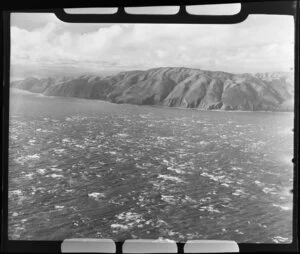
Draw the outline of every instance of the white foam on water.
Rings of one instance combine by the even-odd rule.
[[[48,130],[44,129],[46,130],[42,130],[39,132],[46,133],[53,133],[55,131],[49,130]]]
[[[9,191],[9,194],[14,195],[18,195],[16,196],[22,195],[22,191],[20,190],[15,190],[13,191]]]
[[[225,179],[225,175],[220,176],[216,176],[211,174],[209,174],[205,172],[204,172],[202,173],[201,174],[201,175],[209,178],[214,181],[219,181],[223,179],[224,177]]]
[[[54,148],[54,150],[53,148],[54,152],[58,153],[62,153],[66,150],[62,148],[60,149]]]
[[[46,169],[37,169],[37,172],[40,174],[44,175],[46,173]]]
[[[128,137],[129,135],[125,133],[120,133],[118,134],[117,135],[117,136],[122,137]]]
[[[64,208],[64,206],[55,205],[55,209],[59,209],[59,210]]]
[[[77,144],[73,145],[78,148],[84,149],[85,147],[85,146]]]
[[[199,144],[203,146],[205,146],[209,144],[209,142],[205,141],[200,141],[200,143]]]
[[[229,184],[225,183],[222,183],[221,185],[226,187],[230,187]]]
[[[214,213],[222,213],[217,209],[215,209],[213,205],[209,205],[207,206],[203,206],[198,210],[202,211],[206,211]]]
[[[167,165],[169,165],[170,162],[168,160],[164,159],[163,158],[163,163]]]
[[[277,194],[275,193],[274,192],[275,189],[274,188],[270,188],[266,187],[261,190],[265,193]]]
[[[144,220],[140,214],[132,212],[123,212],[115,216],[120,220],[124,220],[125,222],[134,221],[138,223]]]
[[[53,173],[55,174],[47,175],[46,177],[58,178],[62,178],[65,176],[57,174]]]
[[[15,159],[14,160],[14,161],[23,165],[24,163],[30,160],[35,160],[40,158],[41,157],[37,154],[32,154],[34,155],[21,156]]]
[[[237,196],[242,196],[240,195],[245,194],[244,190],[242,189],[236,189],[238,190],[234,190],[236,191],[232,193],[232,195]]]
[[[276,243],[287,243],[291,242],[288,238],[279,236],[274,236],[272,240]]]
[[[179,183],[183,183],[184,181],[178,177],[167,175],[165,175],[159,174],[158,178],[163,178],[161,179],[173,181]]]
[[[192,203],[196,203],[198,202],[187,195],[185,195],[185,200],[187,200],[187,201]]]
[[[161,199],[166,202],[171,204],[175,204],[176,202],[176,198],[174,196],[168,195],[161,195]]]
[[[235,231],[237,234],[244,235],[244,233],[238,229],[235,230]]]
[[[36,154],[32,154],[34,155],[28,155],[27,158],[30,159],[39,159],[40,157],[40,155]]]
[[[232,167],[231,170],[235,171],[239,171],[243,169],[239,167]]]
[[[125,225],[119,224],[111,224],[111,228],[115,228],[123,230],[128,230],[129,227]]]
[[[173,140],[176,138],[172,137],[159,137],[159,136],[156,138],[160,141],[161,139],[162,141],[169,140]]]
[[[185,174],[185,171],[182,170],[177,168],[174,168],[171,166],[167,168],[168,170],[176,172],[178,174]]]
[[[96,200],[99,200],[100,198],[104,198],[107,196],[103,193],[95,192],[88,194],[88,197],[92,198]]]
[[[29,173],[23,176],[27,178],[29,179],[33,179],[34,174],[33,173]]]
[[[119,157],[117,157],[116,160],[116,162],[126,162],[127,160],[127,159]]]
[[[278,207],[282,210],[287,211],[292,210],[292,207],[275,204],[271,204],[273,205],[271,206]]]
[[[18,138],[18,136],[16,135],[11,135],[10,138],[14,140],[17,140]]]
[[[211,200],[211,197],[204,197],[206,198],[201,198],[199,201],[202,203],[206,202]]]
[[[137,163],[135,165],[136,168],[145,169],[147,169],[147,167],[144,167],[140,165]]]
[[[51,168],[52,171],[57,172],[62,172],[62,169],[56,168]]]
[[[149,117],[151,115],[145,114],[139,114],[140,118],[144,118],[144,119]]]

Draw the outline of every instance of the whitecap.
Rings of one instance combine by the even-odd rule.
[[[111,224],[111,228],[119,228],[117,229],[127,230],[128,228],[128,226],[120,224]]]
[[[58,153],[62,153],[66,150],[62,148],[60,149],[54,148],[54,150],[53,148],[54,152]]]
[[[285,211],[292,210],[292,207],[285,206],[276,204],[274,204],[271,206],[278,207],[283,210]]]
[[[174,196],[168,195],[161,195],[161,199],[166,202],[171,204],[175,204],[176,202],[176,198]]]
[[[244,190],[240,189],[236,189],[238,190],[234,190],[236,191],[232,193],[232,195],[239,196],[243,194],[245,194]]]
[[[82,149],[86,147],[78,144],[74,144],[76,145],[74,146]]]
[[[204,197],[206,198],[202,198],[198,201],[202,202],[206,202],[211,200],[211,198],[209,197]]]
[[[129,135],[125,133],[120,133],[118,134],[117,135],[117,136],[122,137],[128,137]]]
[[[185,196],[185,200],[187,200],[189,202],[193,203],[197,203],[197,201],[186,195]]]
[[[161,174],[157,177],[159,178],[163,178],[161,179],[173,181],[179,183],[185,182],[183,180],[178,177],[167,175],[163,175]]]
[[[132,221],[134,221],[138,223],[142,221],[144,221],[144,220],[140,214],[132,212],[123,212],[118,215],[115,216],[120,220],[123,220],[127,222]]]
[[[199,209],[201,211],[206,211],[214,213],[220,213],[220,211],[219,210],[214,208],[213,205],[208,205],[210,206],[204,206]]]
[[[136,168],[145,169],[147,169],[147,167],[144,167],[140,165],[137,163],[135,165]]]
[[[63,178],[65,176],[57,174],[53,173],[55,174],[52,174],[45,177],[59,178]]]
[[[205,141],[200,141],[200,143],[198,144],[205,146],[209,144],[209,142]]]
[[[30,159],[39,159],[40,157],[40,155],[36,154],[32,154],[34,155],[28,155],[27,158]]]
[[[40,174],[44,175],[46,171],[46,169],[37,169],[37,172]]]
[[[274,236],[272,240],[276,243],[285,243],[290,242],[288,238],[279,236]]]
[[[167,169],[171,171],[173,171],[177,173],[178,174],[185,174],[185,171],[178,169],[179,168],[168,167]]]
[[[163,163],[167,165],[169,165],[169,161],[168,161],[165,159],[163,159]]]
[[[29,173],[24,176],[29,179],[33,179],[33,175],[35,175],[33,173]]]
[[[245,234],[241,231],[237,229],[234,231],[238,234],[243,235]]]
[[[20,190],[12,190],[14,191],[9,191],[9,194],[14,195],[22,195],[22,191]]]
[[[266,187],[261,190],[265,193],[269,193],[274,194],[274,192],[272,192],[276,189],[272,188],[270,188]]]
[[[222,183],[221,185],[227,187],[231,187],[226,183]]]
[[[62,172],[62,169],[56,168],[51,168],[52,171],[57,172]]]
[[[232,167],[231,170],[236,171],[242,170],[242,168],[238,167]]]
[[[88,193],[88,197],[93,198],[96,200],[98,200],[100,198],[104,198],[105,196],[105,194],[104,193],[94,192],[89,194]]]
[[[210,174],[209,174],[205,172],[204,172],[202,173],[201,174],[201,175],[209,178],[213,180],[214,181],[218,181],[226,177],[224,175],[222,176],[217,176]]]

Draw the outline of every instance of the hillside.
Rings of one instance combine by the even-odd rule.
[[[171,107],[176,107],[206,109],[238,110],[255,111],[265,110],[270,111],[293,111],[294,89],[293,76],[289,73],[282,73],[278,72],[268,73],[246,74],[233,74],[217,71],[208,71],[197,69],[171,67],[169,68],[157,68],[144,71],[134,71],[122,72],[115,75],[103,77],[91,75],[85,75],[77,77],[51,78],[40,79],[34,78],[28,78],[24,80],[11,82],[11,86],[20,89],[51,96],[76,97],[88,99],[98,99],[110,101],[116,103],[125,103],[143,105],[161,105]]]

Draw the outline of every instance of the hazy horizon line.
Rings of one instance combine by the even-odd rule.
[[[204,71],[211,72],[219,72],[236,75],[252,74],[253,75],[257,74],[274,73],[290,73],[290,74],[294,73],[294,70],[283,70],[263,71],[259,72],[255,71],[251,72],[252,71],[246,72],[232,72],[221,70],[212,70],[204,68],[189,67],[183,66],[164,66],[160,67],[155,67],[144,69],[139,69],[125,70],[127,69],[117,71],[115,70],[111,70],[89,71],[83,71],[79,73],[76,69],[74,69],[74,73],[68,72],[64,74],[59,72],[51,71],[49,72],[55,72],[52,74],[46,75],[48,74],[36,75],[32,74],[26,75],[16,75],[12,74],[12,70],[10,74],[10,79],[19,80],[23,79],[30,78],[30,77],[39,79],[53,77],[77,77],[85,75],[92,75],[101,77],[105,77],[122,73],[131,72],[144,72],[149,71],[155,69],[166,69],[170,68],[177,69],[187,69]],[[35,72],[35,70],[31,70],[33,71],[26,71],[29,72]]]

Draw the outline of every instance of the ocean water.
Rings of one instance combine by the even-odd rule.
[[[77,237],[109,238],[119,241],[135,238],[165,238],[183,242],[189,239],[219,239],[258,243],[289,243],[292,239],[292,195],[290,191],[293,185],[293,113],[204,111],[131,105],[120,105],[102,101],[71,98],[47,97],[13,89],[10,96],[9,173],[9,239],[22,240],[60,240]]]

